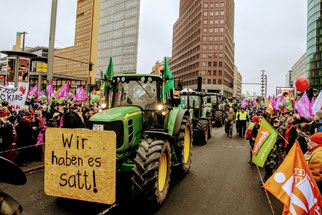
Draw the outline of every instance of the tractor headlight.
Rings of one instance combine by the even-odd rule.
[[[106,104],[104,102],[102,105],[103,110],[104,109],[106,108]]]
[[[161,104],[160,103],[157,107],[157,108],[160,112],[163,108],[163,105]]]

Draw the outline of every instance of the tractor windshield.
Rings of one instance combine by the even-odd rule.
[[[201,108],[201,97],[197,95],[189,95],[189,108]],[[188,96],[186,95],[181,95],[182,105],[183,103],[183,108],[188,108]]]
[[[156,81],[143,81],[139,79],[128,80],[123,82],[117,81],[114,89],[113,98],[113,107],[127,106],[132,105],[140,106],[142,108],[146,110],[156,110],[158,102],[157,95],[157,86]]]
[[[211,103],[213,104],[217,104],[217,96],[216,95],[212,95],[211,98]]]

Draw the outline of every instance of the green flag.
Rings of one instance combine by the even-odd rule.
[[[164,78],[166,79],[166,83],[164,87],[165,88],[164,92],[166,93],[172,89],[174,89],[174,81],[172,73],[169,66],[167,62],[167,60],[165,57],[164,62]]]
[[[260,125],[260,130],[259,128],[258,132],[254,145],[252,153],[252,162],[257,165],[261,167],[263,167],[267,158],[275,143],[278,135],[278,132],[263,118]]]
[[[104,81],[104,90],[103,92],[105,97],[106,89],[106,85],[108,84],[111,88],[111,82],[113,78],[114,74],[114,70],[112,58],[110,58],[109,64],[105,74]]]

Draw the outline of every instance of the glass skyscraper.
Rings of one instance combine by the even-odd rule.
[[[321,18],[322,9],[321,11],[322,0],[308,0],[307,28],[307,41],[306,64],[306,69],[308,78],[310,83],[310,87],[318,90],[322,90],[322,16]]]

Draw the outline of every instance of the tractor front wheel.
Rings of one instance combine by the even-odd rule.
[[[168,192],[170,179],[171,169],[171,150],[169,142],[167,140],[153,139],[147,138],[142,140],[138,147],[134,161],[133,176],[131,180],[132,182],[132,191],[137,195],[143,198],[147,203],[153,207],[159,207],[163,203],[166,198]]]
[[[178,155],[178,159],[180,163],[178,169],[179,167],[179,173],[180,175],[185,176],[190,170],[191,165],[192,149],[192,126],[190,118],[188,116],[184,116],[180,128],[180,130],[176,138],[177,146],[179,150]]]
[[[223,119],[222,115],[223,115],[221,111],[216,111],[215,114],[215,125],[218,127],[222,127],[223,123]]]

